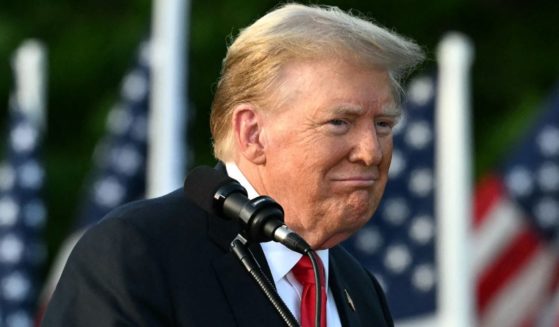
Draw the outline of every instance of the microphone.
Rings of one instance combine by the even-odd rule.
[[[186,197],[208,212],[225,219],[230,219],[239,222],[247,238],[255,242],[276,241],[294,251],[304,254],[312,250],[306,241],[284,224],[284,212],[282,207],[270,197],[262,196],[252,199],[248,199],[246,189],[235,180],[225,174],[207,166],[201,166],[194,169],[186,178],[184,188]]]

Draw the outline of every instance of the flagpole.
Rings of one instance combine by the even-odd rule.
[[[439,263],[439,283],[438,290],[439,326],[468,327],[475,326],[474,309],[473,275],[472,270],[470,228],[472,219],[471,210],[472,201],[471,196],[472,187],[471,164],[472,159],[470,125],[470,104],[469,73],[473,58],[473,47],[466,37],[457,33],[450,33],[443,38],[437,50],[437,58],[439,63],[438,94],[436,105],[436,126],[437,140],[436,149],[437,185],[436,189],[437,245],[437,259]]]
[[[45,81],[46,69],[46,49],[42,43],[34,39],[30,39],[23,42],[21,46],[17,49],[13,59],[13,65],[15,73],[15,79],[16,87],[15,98],[11,101],[17,101],[19,110],[32,120],[41,131],[45,127],[46,115],[45,111],[46,95],[46,85]]]
[[[186,157],[183,145],[186,133],[185,120],[185,102],[187,90],[186,73],[187,52],[185,51],[188,33],[188,26],[185,22],[190,10],[190,0],[159,0],[154,2],[153,12],[151,49],[152,73],[149,128],[146,197],[153,197],[163,195],[182,185],[184,176]]]

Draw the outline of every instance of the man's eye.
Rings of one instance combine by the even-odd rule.
[[[386,133],[391,131],[395,125],[393,121],[379,121],[375,124],[377,125],[377,129],[379,132],[383,132]]]
[[[329,123],[330,124],[334,126],[343,126],[347,124],[347,122],[343,120],[339,119],[332,119],[334,120],[330,120]]]
[[[342,119],[332,119],[328,121],[327,121],[326,125],[327,129],[330,133],[334,133],[336,135],[340,135],[345,133],[349,130],[350,126],[350,122],[346,120]]]

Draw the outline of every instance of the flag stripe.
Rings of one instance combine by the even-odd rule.
[[[548,288],[553,266],[553,253],[544,247],[540,247],[532,257],[523,264],[521,269],[499,290],[487,305],[486,309],[480,316],[479,327],[495,327],[493,326],[519,327],[525,324],[530,317],[541,308],[545,301],[545,297],[542,296]]]
[[[557,260],[555,267],[555,273],[552,275],[555,277],[553,277],[551,282],[552,286],[552,292],[557,294],[559,300],[559,260]]]
[[[496,259],[486,271],[481,274],[477,287],[478,295],[478,308],[480,313],[483,314],[487,308],[488,304],[501,288],[507,285],[510,281],[521,269],[537,252],[540,242],[536,233],[530,230],[525,230],[518,234],[508,247],[504,250],[500,257]]]
[[[501,198],[493,207],[491,211],[487,213],[487,217],[482,226],[478,229],[474,235],[475,252],[473,250],[473,269],[474,273],[478,274],[487,268],[504,250],[510,243],[526,226],[521,211],[507,198]]]
[[[476,187],[474,197],[474,228],[479,228],[488,217],[488,213],[499,201],[503,194],[504,189],[500,179],[497,176],[491,175],[479,181]]]

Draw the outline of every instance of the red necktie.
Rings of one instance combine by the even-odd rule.
[[[316,288],[315,283],[314,274],[311,262],[308,256],[304,255],[294,267],[293,266],[292,272],[295,278],[302,284],[303,288],[301,304],[301,327],[315,327],[315,309],[316,297],[315,292]],[[324,269],[321,261],[319,257],[315,256],[317,260],[320,271],[322,285],[321,286],[321,327],[326,327],[326,296],[324,282],[325,282]]]

